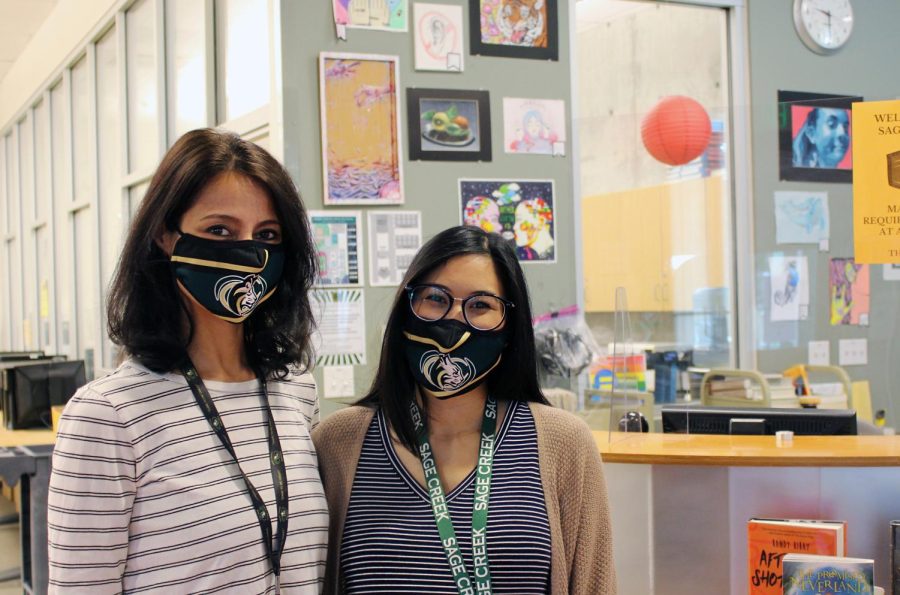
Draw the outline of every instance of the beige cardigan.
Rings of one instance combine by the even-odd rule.
[[[551,534],[551,594],[616,595],[616,581],[613,560],[608,500],[600,457],[591,432],[584,422],[570,413],[540,404],[530,403],[536,427],[541,478]],[[332,414],[313,431],[312,437],[318,453],[320,469],[330,513],[329,545],[324,594],[340,593],[340,560],[341,542],[351,491],[364,438],[374,413],[372,408],[353,406]]]

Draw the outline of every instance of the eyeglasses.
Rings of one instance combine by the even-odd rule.
[[[430,285],[420,285],[405,288],[409,297],[411,310],[415,316],[424,321],[434,322],[445,318],[452,308],[455,301],[460,301],[464,319],[468,325],[477,330],[489,331],[498,328],[504,321],[507,307],[514,308],[515,304],[501,297],[488,293],[481,293],[462,298],[453,297],[448,291],[438,286]]]

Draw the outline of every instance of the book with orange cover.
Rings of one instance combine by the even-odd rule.
[[[797,519],[768,519],[756,518],[748,520],[748,545],[749,595],[782,595],[783,557],[789,553],[812,554],[834,556],[844,556],[846,552],[846,521],[801,520]]]

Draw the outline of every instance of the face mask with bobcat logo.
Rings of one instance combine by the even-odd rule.
[[[170,259],[173,272],[179,284],[207,310],[222,319],[234,323],[241,323],[263,302],[273,294],[281,278],[284,262],[284,251],[282,246],[253,240],[232,241],[207,239],[183,233],[176,242]]]
[[[507,343],[506,332],[502,330],[485,331],[477,330],[458,320],[444,319],[432,322],[421,320],[411,315],[404,331],[406,339],[405,352],[408,363],[417,383],[438,398],[443,399],[459,396],[469,392],[479,386],[499,363]]]

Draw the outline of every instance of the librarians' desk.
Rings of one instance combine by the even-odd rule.
[[[22,582],[25,593],[45,594],[48,587],[48,558],[47,503],[51,463],[50,458],[55,440],[55,432],[48,430],[6,430],[0,414],[0,478],[10,486],[20,485],[20,531]]]
[[[848,521],[848,556],[875,559],[875,583],[889,590],[890,520],[900,519],[900,436],[795,436],[791,447],[776,447],[774,436],[731,436],[593,432],[603,459],[612,515],[619,592],[625,594],[682,595],[748,593],[747,520],[753,517],[831,519]]]

